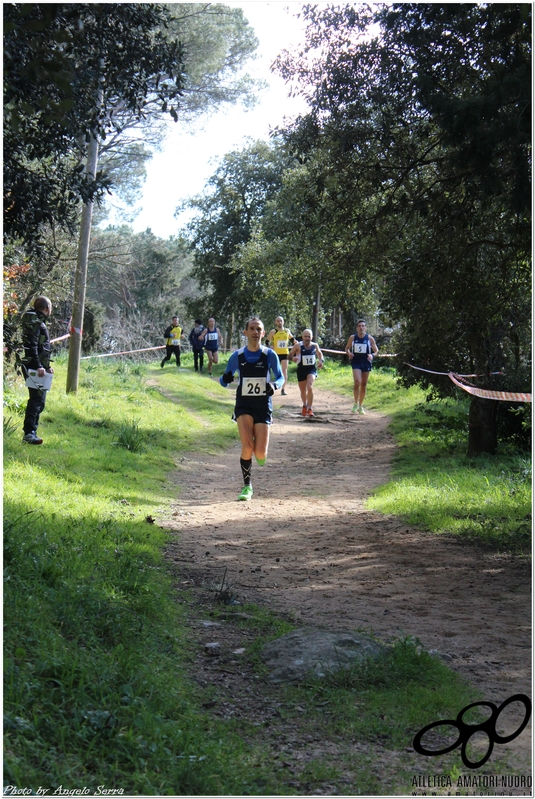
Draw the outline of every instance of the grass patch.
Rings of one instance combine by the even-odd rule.
[[[495,456],[467,457],[469,400],[462,397],[425,403],[425,392],[417,387],[398,389],[394,369],[374,369],[369,381],[366,405],[389,415],[398,450],[393,463],[392,480],[377,489],[366,505],[370,509],[399,516],[409,523],[438,534],[447,533],[457,535],[504,553],[528,554],[531,543],[531,458],[525,452],[502,445]],[[352,399],[352,378],[348,368],[331,362],[322,379],[322,386],[348,395],[348,407]]]
[[[55,389],[49,393],[39,429],[46,444],[31,448],[21,442],[26,389],[14,380],[9,387],[8,408],[18,425],[19,434],[4,437],[4,606],[6,623],[4,641],[5,784],[29,787],[35,792],[40,785],[117,789],[122,788],[125,794],[188,795],[253,793],[259,758],[236,732],[202,712],[194,686],[187,679],[188,646],[181,606],[175,601],[162,551],[168,534],[146,521],[149,516],[166,511],[171,496],[168,478],[177,455],[186,450],[219,451],[236,438],[227,394],[214,380],[201,387],[187,373],[164,374],[163,381],[176,396],[175,402],[149,386],[155,367],[108,364],[92,361],[82,363],[79,392],[64,395],[65,363],[56,363]],[[199,413],[196,398],[209,389],[210,418]]]
[[[455,717],[460,708],[479,698],[474,690],[437,658],[424,651],[417,639],[409,637],[395,641],[383,656],[365,661],[331,674],[325,679],[311,679],[306,685],[289,689],[297,702],[311,709],[321,703],[327,729],[333,735],[346,735],[353,740],[377,742],[390,749],[405,749],[411,746],[414,731],[425,726],[426,721]]]

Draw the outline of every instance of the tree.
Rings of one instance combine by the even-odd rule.
[[[163,6],[144,4],[14,4],[4,4],[4,96],[5,112],[4,135],[4,236],[11,240],[21,239],[28,250],[40,248],[43,226],[63,226],[72,231],[77,221],[78,201],[89,202],[107,190],[108,182],[103,172],[93,176],[84,172],[86,147],[92,136],[103,141],[113,129],[119,111],[139,117],[146,115],[151,104],[156,104],[161,111],[176,116],[183,80],[183,55],[179,43],[168,39],[165,30],[169,14]],[[102,91],[101,102],[96,102],[97,91]]]
[[[271,198],[257,224],[254,236],[239,250],[239,270],[242,282],[254,287],[254,301],[257,308],[263,307],[273,297],[281,311],[304,326],[312,326],[316,335],[322,329],[316,314],[323,318],[337,308],[341,309],[349,325],[352,315],[352,309],[358,306],[360,314],[374,312],[377,308],[372,281],[373,275],[362,250],[357,248],[353,231],[349,233],[338,222],[337,195],[337,177],[333,178],[326,170],[325,158],[319,147],[302,163],[295,163],[284,170],[281,186]]]
[[[90,257],[88,298],[101,304],[105,309],[108,318],[119,315],[128,322],[129,315],[142,310],[146,318],[150,319],[157,337],[161,338],[161,328],[164,321],[176,313],[184,314],[183,298],[192,265],[187,243],[179,238],[163,240],[155,236],[150,230],[135,234],[126,226],[94,232]],[[131,330],[131,336],[135,341],[136,330]]]
[[[128,4],[87,6],[71,4],[64,7],[55,5],[52,14],[36,4],[23,13],[14,5],[9,25],[12,36],[12,56],[20,39],[31,51],[32,43],[28,44],[29,32],[40,31],[39,46],[53,69],[46,71],[36,92],[27,79],[36,64],[23,62],[17,76],[14,59],[9,63],[13,78],[8,83],[8,106],[18,135],[23,119],[27,131],[39,122],[51,123],[63,133],[62,146],[57,148],[44,136],[44,154],[51,158],[61,176],[61,185],[41,185],[50,202],[43,202],[40,209],[25,209],[24,227],[20,225],[21,208],[15,202],[14,180],[10,188],[11,236],[19,235],[28,247],[42,248],[44,223],[74,227],[78,198],[82,198],[83,206],[72,320],[67,390],[76,390],[93,203],[111,183],[109,173],[97,171],[98,149],[115,155],[124,131],[140,123],[148,123],[167,111],[174,120],[178,120],[179,97],[189,96],[183,104],[190,116],[222,101],[225,89],[230,90],[226,100],[232,103],[251,88],[230,78],[257,44],[240,11],[223,14],[219,6],[214,7],[209,24],[201,24],[208,6],[185,4],[165,7]],[[183,69],[183,44],[179,41],[182,23],[191,38],[202,27],[211,47],[210,59],[205,46],[202,57],[191,56],[192,70],[186,85]],[[25,177],[20,171],[32,136],[22,137],[19,159],[14,158],[13,176],[25,187]],[[43,83],[53,97],[55,91],[61,101],[57,106],[47,100],[43,103],[50,113],[44,117],[41,110]],[[31,150],[31,173],[38,184],[42,177],[41,164]],[[147,154],[132,142],[130,148],[138,157]],[[62,70],[61,80],[54,82],[54,70]],[[51,203],[53,191],[58,195],[56,204]],[[200,77],[208,75],[203,85]]]
[[[224,156],[213,176],[209,179],[205,193],[190,200],[186,205],[198,211],[197,217],[190,223],[185,233],[192,246],[195,265],[195,276],[205,292],[202,302],[196,301],[191,307],[192,313],[214,316],[224,322],[227,328],[232,328],[234,316],[243,317],[252,311],[253,286],[242,284],[235,262],[240,246],[248,241],[269,200],[281,185],[281,177],[287,162],[285,154],[276,143],[252,142],[241,151],[234,151]]]
[[[179,115],[181,120],[192,122],[200,116],[216,111],[223,105],[241,103],[249,109],[256,104],[258,91],[265,83],[240,74],[246,61],[253,57],[259,43],[242,10],[218,3],[169,4],[171,15],[169,23],[169,35],[179,41],[184,52],[185,72]]]
[[[242,74],[246,61],[254,56],[258,42],[241,9],[218,4],[204,3],[169,4],[170,14],[167,31],[168,38],[180,42],[184,59],[183,84],[178,112],[178,122],[191,126],[208,114],[212,113],[222,106],[240,103],[250,109],[257,101],[257,95],[264,83]],[[101,146],[100,167],[110,181],[115,202],[119,198],[121,216],[128,222],[128,206],[133,206],[145,175],[145,162],[157,151],[161,150],[169,129],[169,119],[151,117],[140,119],[131,115],[123,121],[119,131],[109,136]],[[96,210],[99,220],[105,216],[110,199],[108,194],[104,206]]]
[[[140,137],[153,149],[162,135],[162,128],[156,124],[157,113],[190,120],[225,103],[253,103],[258,83],[237,73],[259,44],[240,10],[217,4],[67,4],[4,3],[4,240],[23,240],[29,256],[43,245],[43,227],[60,225],[73,232],[78,220],[78,201],[102,197],[113,183],[105,161],[94,181],[83,173],[89,131],[96,132],[102,156],[133,146],[139,155]],[[95,109],[95,93],[98,85],[104,92],[102,109]],[[129,143],[123,132],[138,128],[137,139]]]
[[[529,359],[529,313],[526,300],[530,293],[530,213],[529,200],[531,57],[529,7],[511,4],[397,4],[380,8],[375,15],[351,6],[323,9],[306,5],[303,13],[308,22],[307,43],[301,54],[286,54],[279,59],[279,70],[310,100],[311,112],[287,131],[287,141],[302,160],[318,161],[317,152],[323,155],[323,176],[332,182],[332,225],[340,240],[371,259],[378,278],[383,277],[382,307],[403,324],[397,345],[403,382],[430,385],[441,396],[455,391],[450,381],[402,367],[405,360],[437,370],[482,373],[485,387],[500,387],[500,379],[489,375],[497,364],[506,367],[508,388],[525,387]],[[471,402],[469,452],[494,451],[496,441],[495,404],[475,397]],[[373,20],[381,32],[375,39],[362,35]]]

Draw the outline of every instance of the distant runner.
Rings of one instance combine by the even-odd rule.
[[[233,418],[237,421],[241,444],[240,464],[244,482],[244,486],[238,497],[238,501],[250,501],[253,495],[252,476],[252,459],[253,453],[259,466],[265,465],[269,440],[269,427],[272,421],[272,396],[275,390],[280,388],[284,382],[279,360],[274,351],[260,344],[265,333],[263,324],[258,317],[252,317],[246,324],[244,334],[247,340],[247,346],[231,353],[225,372],[220,379],[221,385],[228,386],[234,379],[234,375],[238,372],[239,382],[236,393],[236,402]]]
[[[164,337],[166,341],[166,353],[161,362],[160,366],[163,368],[166,362],[171,360],[172,355],[174,354],[177,368],[180,367],[181,357],[181,352],[180,341],[182,334],[182,330],[177,316],[173,316],[171,324],[166,329],[164,333]]]
[[[376,343],[373,337],[366,332],[366,322],[362,319],[357,322],[357,332],[349,337],[346,348],[346,354],[352,359],[351,364],[353,371],[354,387],[353,385],[354,400],[354,404],[352,408],[352,413],[364,414],[363,403],[366,393],[367,384],[370,372],[372,368],[373,357],[378,351]]]
[[[323,357],[318,344],[312,341],[312,332],[309,328],[302,331],[302,341],[297,341],[290,352],[290,357],[297,365],[297,376],[302,402],[302,416],[313,417],[313,390],[314,382],[317,376],[317,366],[322,369],[323,365]]]
[[[285,389],[287,382],[289,345],[295,343],[295,339],[290,330],[284,327],[284,320],[282,316],[278,316],[275,320],[275,328],[270,331],[266,339],[267,343],[271,345],[278,356],[281,364],[281,368],[284,376],[284,384],[281,391],[281,395],[286,395]]]
[[[203,342],[199,342],[199,338],[205,329],[200,319],[196,319],[193,327],[189,335],[188,339],[191,346],[194,358],[194,368],[195,372],[202,372],[203,368],[203,360],[204,356],[203,349]]]
[[[218,353],[219,345],[224,343],[222,336],[216,325],[214,317],[208,320],[207,328],[198,336],[198,341],[204,345],[208,358],[208,373],[211,378],[212,376],[212,364],[218,364]]]

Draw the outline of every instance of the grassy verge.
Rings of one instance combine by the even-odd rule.
[[[529,553],[531,540],[531,457],[526,453],[503,446],[495,456],[467,457],[466,452],[468,433],[468,400],[461,396],[456,400],[425,402],[425,391],[413,386],[410,390],[397,389],[394,372],[388,369],[377,369],[369,379],[366,406],[391,415],[391,428],[399,447],[393,465],[392,480],[375,491],[367,506],[384,513],[398,515],[410,523],[436,533],[449,533],[465,537],[501,552]],[[321,375],[321,385],[348,396],[348,409],[352,401],[352,379],[349,368],[330,362]]]
[[[238,734],[226,735],[200,710],[185,674],[187,646],[180,606],[173,599],[169,574],[161,553],[167,535],[149,520],[167,506],[171,496],[168,478],[177,456],[186,449],[214,451],[235,439],[226,395],[213,381],[201,383],[186,373],[163,372],[160,380],[180,401],[171,402],[147,382],[152,369],[133,365],[84,361],[78,394],[64,395],[65,365],[56,363],[55,389],[50,392],[40,429],[46,445],[32,448],[21,443],[21,420],[26,392],[22,386],[11,386],[4,396],[15,431],[4,439],[4,606],[6,623],[4,643],[5,784],[36,789],[41,786],[122,788],[126,794],[187,794],[242,793],[254,775],[249,753]]]
[[[46,445],[36,448],[21,444],[21,425],[27,392],[19,382],[5,389],[4,460],[4,603],[6,623],[4,641],[5,785],[75,789],[122,789],[125,794],[188,795],[294,794],[320,785],[333,776],[326,761],[309,764],[305,782],[292,782],[283,768],[276,769],[262,730],[225,721],[204,711],[201,690],[190,681],[191,655],[184,605],[177,604],[168,567],[161,557],[167,534],[150,522],[154,515],[164,515],[176,490],[168,480],[178,457],[187,450],[215,452],[235,441],[235,428],[230,419],[232,399],[214,380],[186,371],[94,359],[83,362],[78,393],[65,396],[65,362],[56,363],[56,378],[39,428]],[[317,724],[322,736],[350,734],[389,747],[409,742],[413,708],[427,706],[426,719],[441,707],[449,716],[465,702],[464,687],[448,683],[445,666],[433,659],[427,697],[412,698],[419,687],[406,667],[394,691],[407,698],[392,727],[380,715],[391,718],[393,694],[364,675],[358,685],[308,686],[286,695],[284,713],[304,726],[302,707],[310,709],[305,724]],[[381,792],[368,780],[366,760],[354,763],[355,783],[364,791]],[[258,634],[256,645],[283,628],[261,617],[251,623]],[[414,671],[422,668],[422,655],[414,645],[404,652]],[[385,377],[387,389],[395,394],[392,377]]]

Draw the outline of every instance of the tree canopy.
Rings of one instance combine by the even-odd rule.
[[[114,184],[130,193],[137,187],[118,172],[122,157],[138,164],[137,174],[143,178],[143,164],[163,133],[157,123],[164,117],[189,120],[224,103],[254,103],[254,82],[238,74],[244,63],[253,53],[258,43],[241,10],[217,4],[83,4],[75,3],[57,4],[13,3],[4,6],[4,241],[22,240],[28,252],[42,246],[44,226],[61,226],[73,232],[78,218],[79,202],[101,198]],[[99,138],[101,158],[99,171],[94,179],[84,172],[86,144],[92,134]]]
[[[82,171],[86,140],[93,134],[104,140],[114,130],[116,110],[142,118],[150,103],[156,103],[161,110],[176,115],[183,82],[183,56],[180,44],[165,36],[168,12],[163,6],[154,4],[33,4],[11,3],[4,6],[4,235],[12,239],[20,239],[30,246],[38,243],[43,225],[61,224],[72,229],[78,213],[77,200],[89,201],[103,192],[108,184],[103,172],[92,180]],[[99,90],[102,100],[95,100]]]
[[[248,242],[270,199],[281,186],[281,177],[288,163],[287,156],[277,143],[251,142],[243,150],[229,153],[222,159],[213,176],[209,179],[204,193],[188,201],[188,206],[198,212],[185,232],[192,246],[195,263],[195,275],[204,292],[203,300],[195,300],[191,307],[193,313],[214,316],[231,328],[234,313],[243,316],[250,312],[254,293],[254,286],[243,282],[236,268],[236,258],[242,245]]]
[[[481,387],[525,390],[529,386],[530,352],[531,229],[530,188],[531,144],[531,8],[520,4],[449,4],[397,3],[372,9],[362,6],[303,6],[302,14],[308,26],[302,49],[281,54],[275,65],[295,93],[306,97],[310,110],[282,132],[288,165],[248,239],[239,247],[240,269],[249,286],[268,284],[278,298],[288,297],[284,282],[310,298],[315,280],[326,303],[348,308],[352,301],[378,305],[381,314],[400,326],[395,343],[403,384],[420,383],[442,397],[457,391],[449,379],[430,374],[437,371],[478,374]],[[471,404],[471,451],[495,448],[495,404],[475,397]],[[430,369],[429,373],[409,369],[405,362]]]

